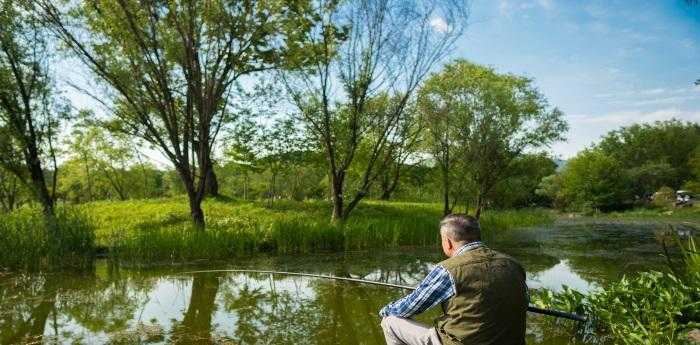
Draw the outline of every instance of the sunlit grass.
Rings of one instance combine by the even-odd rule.
[[[360,205],[346,222],[336,223],[330,221],[330,204],[322,201],[276,201],[273,207],[268,207],[265,202],[247,202],[211,199],[203,203],[207,226],[205,231],[198,231],[191,226],[186,201],[182,198],[117,202],[96,202],[81,206],[95,220],[97,244],[108,248],[114,258],[143,261],[171,260],[176,261],[228,258],[254,252],[299,253],[390,248],[437,245],[439,241],[437,226],[442,213],[440,204],[421,203],[368,201]],[[515,211],[488,211],[481,220],[486,233],[552,222],[552,217],[549,212],[540,210],[519,210]]]
[[[33,268],[46,264],[53,266],[68,266],[90,264],[94,251],[94,229],[88,218],[83,214],[70,209],[60,208],[56,211],[55,223],[57,234],[53,235],[49,232],[44,219],[39,211],[34,209],[24,209],[8,214],[0,216],[0,268]]]
[[[330,205],[323,201],[276,201],[273,208],[262,202],[249,202],[221,199],[206,200],[203,205],[206,218],[206,230],[200,231],[192,227],[186,198],[119,201],[103,201],[74,206],[72,210],[89,218],[89,230],[94,229],[95,245],[115,260],[143,263],[168,262],[182,262],[200,259],[223,259],[260,252],[283,253],[308,253],[329,251],[359,250],[439,245],[439,236],[437,230],[441,214],[441,205],[428,203],[390,202],[368,201],[361,204],[346,222],[331,222],[330,217]],[[487,211],[482,218],[482,227],[487,235],[515,228],[536,225],[551,222],[553,218],[549,212],[541,210],[517,210],[513,211]],[[44,243],[44,239],[34,239],[42,233],[19,230],[36,226],[32,224],[19,222],[29,210],[6,216],[0,216],[0,222],[9,236],[18,236],[23,251],[44,250],[31,247],[30,243]],[[34,260],[39,254],[27,253],[28,262]],[[18,260],[14,254],[6,254],[8,260]],[[38,222],[30,217],[27,221]]]

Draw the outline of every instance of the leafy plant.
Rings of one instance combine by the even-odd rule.
[[[585,342],[597,344],[611,342],[617,344],[677,344],[685,342],[689,331],[700,326],[700,254],[697,250],[694,239],[690,236],[685,244],[678,239],[682,254],[684,266],[682,270],[674,270],[675,274],[653,271],[645,272],[633,277],[625,277],[601,290],[585,295],[571,289],[565,288],[560,292],[556,293],[547,290],[534,293],[533,302],[542,307],[554,308],[588,315],[589,321],[584,325],[579,325],[575,327],[579,335]]]

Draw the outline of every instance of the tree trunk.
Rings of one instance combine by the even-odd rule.
[[[28,146],[28,155],[26,158],[26,163],[29,170],[33,189],[35,194],[41,205],[46,224],[52,236],[56,236],[58,231],[55,220],[54,213],[54,201],[47,188],[45,178],[36,146],[31,143]]]
[[[191,216],[193,223],[198,230],[204,230],[205,224],[204,214],[201,205],[204,193],[198,193],[195,187],[194,182],[189,173],[188,168],[178,167],[178,171],[187,194]]]
[[[219,186],[217,177],[215,173],[212,161],[210,159],[208,166],[208,172],[206,176],[205,191],[206,195],[215,197],[219,195]]]
[[[398,163],[394,169],[394,173],[391,177],[387,176],[383,179],[381,187],[382,187],[382,194],[380,197],[381,200],[390,200],[391,196],[397,187],[400,175],[400,168]]]
[[[201,206],[201,198],[196,197],[196,193],[191,193],[195,195],[189,195],[190,193],[188,191],[188,196],[189,204],[191,215],[192,220],[195,226],[199,230],[204,230],[205,224],[204,213]]]
[[[339,177],[332,174],[331,177],[331,184],[332,188],[331,191],[332,205],[333,203],[332,220],[335,221],[342,221],[344,218],[344,211],[343,188],[343,182],[342,177]]]
[[[483,197],[480,192],[477,194],[476,205],[475,214],[474,216],[477,220],[480,219],[483,207]]]
[[[446,216],[452,213],[452,209],[451,207],[449,194],[450,192],[449,177],[448,170],[447,172],[445,168],[442,169],[443,181],[443,216]]]

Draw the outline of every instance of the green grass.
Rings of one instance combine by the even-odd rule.
[[[651,220],[655,219],[666,220],[675,220],[684,221],[682,220],[696,221],[700,220],[700,204],[689,207],[678,208],[668,207],[653,207],[639,208],[623,211],[619,211],[596,215],[596,217],[622,219],[638,219]]]
[[[56,210],[55,223],[59,233],[54,236],[48,230],[44,219],[39,211],[34,209],[24,209],[5,215],[0,216],[0,268],[35,268],[47,264],[51,266],[79,266],[90,264],[94,253],[94,229],[89,219],[83,214],[74,210],[60,208]]]
[[[151,262],[156,261],[184,261],[200,259],[220,259],[253,252],[302,253],[434,245],[438,244],[437,225],[441,216],[441,208],[439,204],[420,203],[367,201],[361,204],[345,223],[337,224],[330,221],[330,205],[321,201],[296,202],[292,201],[276,201],[274,207],[267,207],[265,203],[217,200],[213,199],[205,201],[203,205],[207,226],[205,231],[197,231],[191,227],[186,200],[179,198],[169,199],[145,200],[118,202],[98,202],[82,205],[81,209],[88,213],[94,221],[98,245],[108,248],[113,258]],[[549,212],[541,210],[519,210],[513,211],[486,212],[481,221],[486,233],[551,222],[553,218]]]
[[[248,202],[219,199],[206,200],[203,204],[206,220],[206,230],[200,231],[192,227],[186,198],[168,198],[124,201],[101,201],[70,207],[73,216],[67,218],[63,227],[94,236],[94,246],[108,253],[111,259],[141,263],[183,262],[204,259],[224,259],[257,252],[290,253],[305,253],[437,245],[439,241],[437,228],[441,215],[441,204],[367,201],[362,203],[345,223],[330,222],[330,204],[320,201],[297,202],[293,201],[276,201],[273,208],[263,202]],[[46,234],[35,211],[23,210],[0,217],[0,238],[16,244],[19,249],[0,254],[0,263],[17,261],[34,262],[47,255]],[[542,210],[515,210],[511,211],[487,211],[482,218],[482,227],[486,236],[502,231],[551,222],[553,218],[550,212]],[[81,247],[62,250],[73,253]],[[71,225],[68,220],[81,220]],[[92,241],[89,249],[84,249],[92,254]],[[66,243],[76,242],[69,238]]]

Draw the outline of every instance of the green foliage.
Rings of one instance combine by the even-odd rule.
[[[628,179],[620,162],[600,150],[590,149],[582,152],[568,162],[560,177],[560,189],[555,197],[563,199],[566,206],[577,210],[608,210],[617,208],[631,201],[631,198]]]
[[[514,160],[509,169],[508,177],[496,185],[489,198],[492,202],[491,205],[498,208],[514,208],[538,206],[547,206],[548,198],[536,192],[542,179],[555,173],[556,165],[554,161],[546,155],[542,154],[526,154]]]
[[[0,216],[0,267],[13,269],[20,268],[36,268],[45,264],[52,266],[85,265],[91,263],[95,247],[94,228],[89,218],[82,213],[72,209],[64,208],[57,209],[54,220],[59,235],[58,239],[51,235],[46,226],[46,220],[38,210],[25,208]]]
[[[636,188],[637,193],[652,192],[664,185],[677,189],[681,186],[683,182],[689,180],[693,174],[690,164],[693,153],[700,144],[700,125],[692,122],[684,122],[674,119],[666,121],[659,121],[652,124],[636,124],[613,131],[607,134],[597,146],[602,151],[616,160],[626,169],[643,169],[658,171],[657,176],[640,177],[634,181],[642,185]]]
[[[341,223],[333,222],[327,218],[328,203],[315,201],[299,202],[281,200],[271,209],[265,201],[257,203],[232,201],[206,200],[203,206],[207,215],[207,232],[196,231],[188,222],[186,202],[182,198],[117,202],[95,202],[80,206],[94,219],[98,244],[107,247],[115,260],[142,262],[172,261],[179,262],[200,259],[222,259],[255,252],[301,253],[433,245],[438,245],[437,225],[442,212],[437,204],[386,202],[368,202],[357,210],[358,216]],[[482,225],[486,236],[523,226],[528,226],[550,222],[552,218],[548,212],[536,210],[490,212],[484,215]]]
[[[652,203],[657,206],[667,206],[672,205],[676,198],[676,191],[669,187],[664,186],[654,193]]]
[[[165,192],[163,178],[164,172],[157,169],[151,164],[142,160],[142,156],[138,149],[141,143],[135,138],[129,137],[121,133],[110,133],[102,127],[92,124],[90,120],[85,119],[75,125],[69,139],[64,142],[64,155],[66,159],[59,168],[60,172],[58,182],[57,196],[72,203],[80,203],[98,200],[112,199],[121,200],[135,198],[162,197]],[[182,189],[173,189],[181,193]]]
[[[450,194],[450,181],[465,182],[466,188],[474,197],[478,214],[498,183],[508,178],[514,170],[512,164],[528,150],[535,150],[563,139],[568,127],[561,111],[556,108],[550,109],[545,97],[538,91],[529,78],[508,74],[500,74],[491,68],[474,64],[464,60],[458,60],[445,66],[441,72],[428,79],[420,91],[418,103],[426,129],[426,144],[443,171],[443,183],[445,194]]]
[[[700,327],[700,254],[697,250],[693,237],[689,237],[685,245],[679,240],[683,262],[682,271],[675,274],[652,271],[642,273],[633,277],[624,277],[604,288],[586,295],[565,287],[561,292],[539,291],[533,296],[533,303],[541,307],[554,308],[586,315],[589,319],[586,325],[577,325],[579,334],[587,341],[593,343],[638,344],[677,344],[685,342],[689,330]]]

